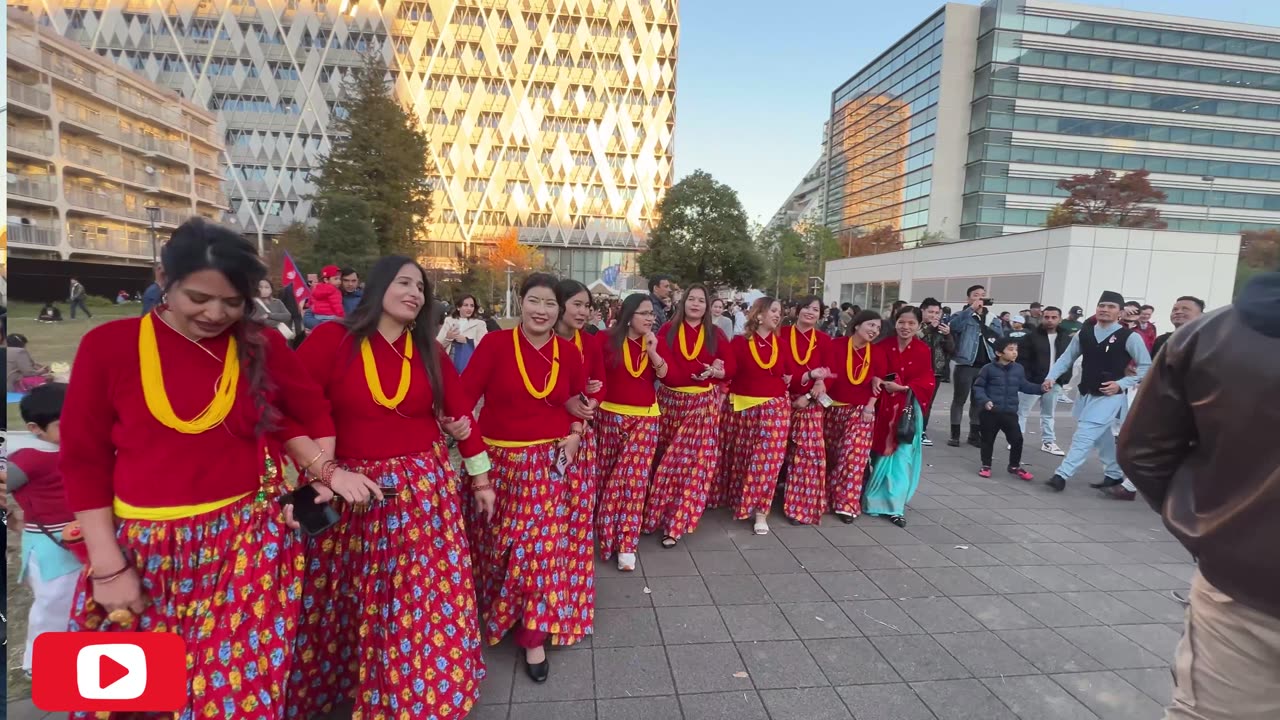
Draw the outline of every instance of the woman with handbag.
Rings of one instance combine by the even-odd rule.
[[[440,328],[437,339],[447,350],[450,357],[459,373],[463,372],[480,341],[487,334],[487,324],[480,316],[477,300],[471,295],[466,295],[459,302],[457,307],[451,317],[447,318]]]
[[[875,345],[875,350],[884,353],[886,374],[883,379],[877,378],[874,387],[879,399],[872,448],[873,470],[864,495],[863,508],[867,514],[885,516],[898,527],[905,527],[904,509],[918,486],[922,465],[922,417],[932,397],[936,382],[930,348],[916,336],[922,321],[922,312],[914,306],[904,306],[894,313],[894,333]]]
[[[270,281],[264,278],[258,282],[258,295],[254,300],[253,308],[250,316],[250,320],[276,330],[288,341],[294,340],[295,334],[292,324],[292,316],[282,300],[275,297],[274,290]]]

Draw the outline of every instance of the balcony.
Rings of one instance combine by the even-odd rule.
[[[192,212],[190,208],[179,208],[161,207],[159,213],[158,222],[176,227],[185,222],[192,217]]]
[[[155,184],[160,188],[183,195],[191,195],[191,184],[190,177],[185,174],[180,175],[174,174],[161,173],[157,172],[154,177],[156,178]]]
[[[51,106],[51,95],[46,91],[33,86],[11,80],[8,84],[7,93],[9,100],[41,111],[48,111]]]
[[[103,190],[92,190],[69,184],[64,187],[65,195],[69,203],[76,208],[124,216],[125,212],[124,204],[120,199],[118,194],[112,195]]]
[[[75,249],[93,252],[141,258],[148,258],[152,257],[151,244],[148,235],[143,231],[126,231],[115,229],[102,230],[98,228],[73,223],[69,225],[70,233],[70,245]]]
[[[7,184],[7,191],[8,195],[49,202],[54,200],[54,186],[49,176],[26,176],[11,173],[8,177]]]
[[[60,98],[59,110],[62,114],[64,123],[69,122],[95,133],[109,135],[118,129],[113,118],[109,118],[103,114],[78,103],[62,102]]]
[[[38,225],[12,222],[8,222],[7,227],[7,241],[11,244],[52,248],[57,247],[60,241],[60,234],[56,229],[44,227]]]
[[[226,194],[219,189],[197,183],[195,187],[195,194],[199,200],[222,207],[228,206],[228,199]]]
[[[63,142],[62,147],[62,157],[65,162],[73,163],[78,166],[92,170],[100,174],[114,176],[120,174],[120,160],[118,155],[96,152],[84,146]]]
[[[7,145],[11,148],[35,154],[44,157],[53,157],[53,139],[51,133],[15,127],[8,128]]]
[[[213,174],[218,175],[218,163],[215,155],[211,153],[207,153],[197,150],[193,150],[193,163],[195,167]]]

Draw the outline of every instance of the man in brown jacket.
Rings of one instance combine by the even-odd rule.
[[[1254,276],[1233,305],[1214,311],[1179,329],[1169,340],[1144,379],[1119,440],[1119,462],[1137,488],[1162,515],[1165,524],[1199,562],[1190,593],[1185,629],[1174,660],[1174,694],[1166,720],[1274,720],[1280,717],[1280,441],[1280,271]]]

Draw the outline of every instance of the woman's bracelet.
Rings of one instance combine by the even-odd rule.
[[[102,576],[94,575],[91,570],[88,578],[96,583],[105,584],[117,579],[122,576],[132,568],[127,564],[119,570]]]
[[[308,471],[324,454],[324,450],[325,449],[321,448],[312,459],[302,466],[303,471]]]
[[[332,479],[334,474],[339,468],[335,460],[327,460],[322,466],[320,474],[316,479],[320,484],[332,490]]]
[[[473,483],[470,488],[474,491],[479,491],[492,489],[493,486],[491,480],[490,482],[480,483]]]

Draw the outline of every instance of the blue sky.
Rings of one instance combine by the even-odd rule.
[[[686,0],[680,3],[681,38],[678,65],[675,161],[677,179],[701,168],[737,189],[750,218],[766,222],[817,157],[832,90],[942,5],[936,0]],[[1280,25],[1280,1],[1263,0],[1097,0],[1089,4],[1266,25]]]

